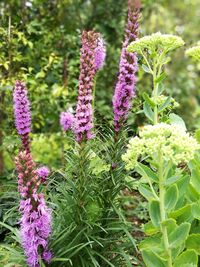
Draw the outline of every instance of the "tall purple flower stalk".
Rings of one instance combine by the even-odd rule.
[[[51,259],[51,253],[48,249],[48,238],[51,232],[51,210],[46,206],[43,194],[38,194],[38,187],[40,186],[41,182],[36,169],[36,165],[33,160],[30,151],[30,147],[29,134],[31,130],[31,121],[30,106],[25,85],[18,80],[15,84],[13,96],[14,106],[15,126],[16,124],[17,131],[21,138],[23,146],[15,160],[16,167],[18,174],[18,190],[22,199],[20,203],[20,211],[22,215],[20,222],[20,232],[22,243],[27,260],[27,264],[31,267],[39,267],[40,258],[49,263]]]
[[[31,122],[30,105],[27,94],[27,90],[24,84],[19,81],[16,81],[14,88],[13,97],[14,104],[14,108],[15,124],[17,131],[21,138],[24,149],[28,152],[30,151],[29,142],[29,134],[31,130]]]
[[[22,199],[20,203],[20,212],[22,213],[22,217],[20,221],[20,233],[22,241],[22,245],[24,249],[27,260],[27,264],[31,267],[39,267],[39,259],[41,258],[48,263],[50,262],[52,256],[50,251],[48,249],[48,238],[51,232],[51,210],[46,206],[43,194],[37,192],[39,186],[41,182],[35,169],[35,164],[33,161],[30,153],[26,153],[26,151],[21,151],[15,159],[16,168],[18,173],[18,189],[21,195]]]
[[[93,95],[92,93],[94,85],[94,80],[97,70],[101,68],[103,64],[105,57],[105,48],[102,40],[100,34],[92,31],[87,32],[85,30],[82,34],[82,43],[80,63],[79,89],[77,106],[74,131],[76,135],[76,138],[79,143],[91,139],[93,136],[92,130],[93,126],[93,111],[92,107]]]
[[[114,94],[113,99],[114,123],[115,131],[118,133],[126,121],[128,113],[131,108],[131,102],[135,95],[135,89],[137,66],[137,57],[135,53],[131,53],[127,52],[127,47],[131,42],[136,40],[138,36],[139,29],[139,25],[138,21],[140,13],[140,0],[128,0],[128,19],[125,31],[125,39],[123,43],[119,68],[119,73],[118,80],[116,85]]]

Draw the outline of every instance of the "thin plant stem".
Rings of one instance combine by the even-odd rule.
[[[159,184],[159,195],[160,209],[161,221],[160,226],[163,237],[165,251],[167,256],[167,265],[168,267],[172,267],[172,259],[171,250],[169,246],[169,242],[167,230],[166,225],[164,225],[164,222],[167,218],[167,214],[166,214],[164,201],[165,195],[165,187],[164,185],[165,179],[163,175],[163,161],[162,154],[163,153],[159,152],[159,166],[158,170]]]

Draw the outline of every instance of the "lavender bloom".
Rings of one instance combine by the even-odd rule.
[[[79,88],[78,102],[77,104],[75,124],[74,131],[76,135],[77,140],[79,143],[85,140],[91,139],[93,136],[92,132],[93,124],[93,120],[92,99],[93,101],[92,91],[94,84],[94,79],[97,69],[95,61],[95,49],[97,48],[100,35],[92,31],[87,32],[85,30],[82,34],[82,41],[81,56],[80,60],[81,64],[80,65]]]
[[[18,134],[21,136],[22,142],[26,150],[29,151],[29,139],[28,134],[30,133],[31,129],[31,121],[30,106],[27,94],[27,90],[24,84],[19,81],[16,81],[13,94],[14,108],[15,123]]]
[[[20,210],[23,214],[20,222],[21,224],[20,232],[22,241],[22,244],[27,258],[27,262],[30,267],[39,267],[39,259],[40,255],[39,251],[43,249],[42,258],[49,264],[51,257],[51,253],[48,249],[48,238],[51,232],[51,210],[47,208],[44,199],[43,195],[35,193],[34,199],[29,198],[21,201],[20,206]]]
[[[136,0],[128,0],[129,7],[128,14],[128,21],[126,26],[125,35],[125,40],[123,44],[123,48],[122,49],[120,62],[119,71],[118,81],[115,88],[115,92],[113,98],[114,123],[115,131],[119,132],[121,127],[123,126],[127,118],[129,110],[131,109],[131,102],[135,94],[135,88],[136,78],[135,74],[137,70],[137,58],[135,53],[130,53],[126,50],[129,43],[135,40],[138,36],[138,31],[139,25],[138,21],[140,12],[140,1]]]
[[[73,128],[75,118],[74,118],[73,114],[72,114],[69,112],[61,112],[60,117],[60,124],[63,130],[66,131]]]
[[[20,203],[20,212],[22,213],[22,217],[20,221],[20,234],[25,254],[27,258],[27,264],[31,267],[39,267],[39,258],[41,257],[49,264],[51,257],[51,253],[48,249],[48,238],[51,232],[51,210],[46,206],[43,194],[38,194],[37,191],[39,186],[41,182],[35,169],[35,164],[32,159],[31,155],[25,151],[21,151],[15,159],[16,168],[18,173],[18,188],[20,193],[23,198]]]
[[[43,166],[43,167],[38,168],[36,171],[38,175],[41,179],[42,184],[43,183],[46,183],[46,180],[50,173],[50,169],[49,171],[48,167]]]
[[[105,60],[106,55],[106,51],[105,44],[103,38],[99,37],[101,38],[98,39],[97,46],[95,49],[95,59],[96,69],[98,70],[102,68]]]

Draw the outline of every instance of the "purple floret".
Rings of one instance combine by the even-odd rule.
[[[75,118],[74,118],[73,114],[72,114],[69,112],[61,112],[60,117],[60,124],[63,130],[66,131],[73,128]]]
[[[101,37],[98,39],[97,46],[95,49],[95,59],[96,69],[98,70],[102,68],[103,67],[106,55],[106,50],[104,41]]]
[[[41,177],[41,182],[44,183],[46,183],[47,177],[49,176],[50,172],[49,168],[45,166],[41,166],[43,167],[38,168],[36,171],[39,177],[40,179]]]

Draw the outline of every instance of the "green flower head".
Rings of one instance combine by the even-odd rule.
[[[181,163],[187,163],[194,158],[194,154],[195,150],[200,149],[200,146],[195,139],[186,132],[185,129],[180,126],[176,125],[171,125],[164,123],[158,123],[160,124],[146,126],[139,131],[139,137],[135,137],[130,140],[127,151],[122,157],[126,164],[126,169],[133,169],[137,164],[139,157],[146,158],[154,159],[158,158],[158,153],[161,153],[165,161],[170,161],[176,166]]]
[[[184,45],[184,42],[181,37],[175,35],[167,34],[162,34],[159,32],[158,32],[151,35],[145,36],[131,43],[127,48],[128,52],[136,52],[140,54],[145,50],[152,51],[163,52],[163,51],[167,53],[168,52]]]
[[[198,46],[195,46],[186,50],[186,55],[192,57],[194,60],[199,61],[200,61],[200,45],[196,45]]]

